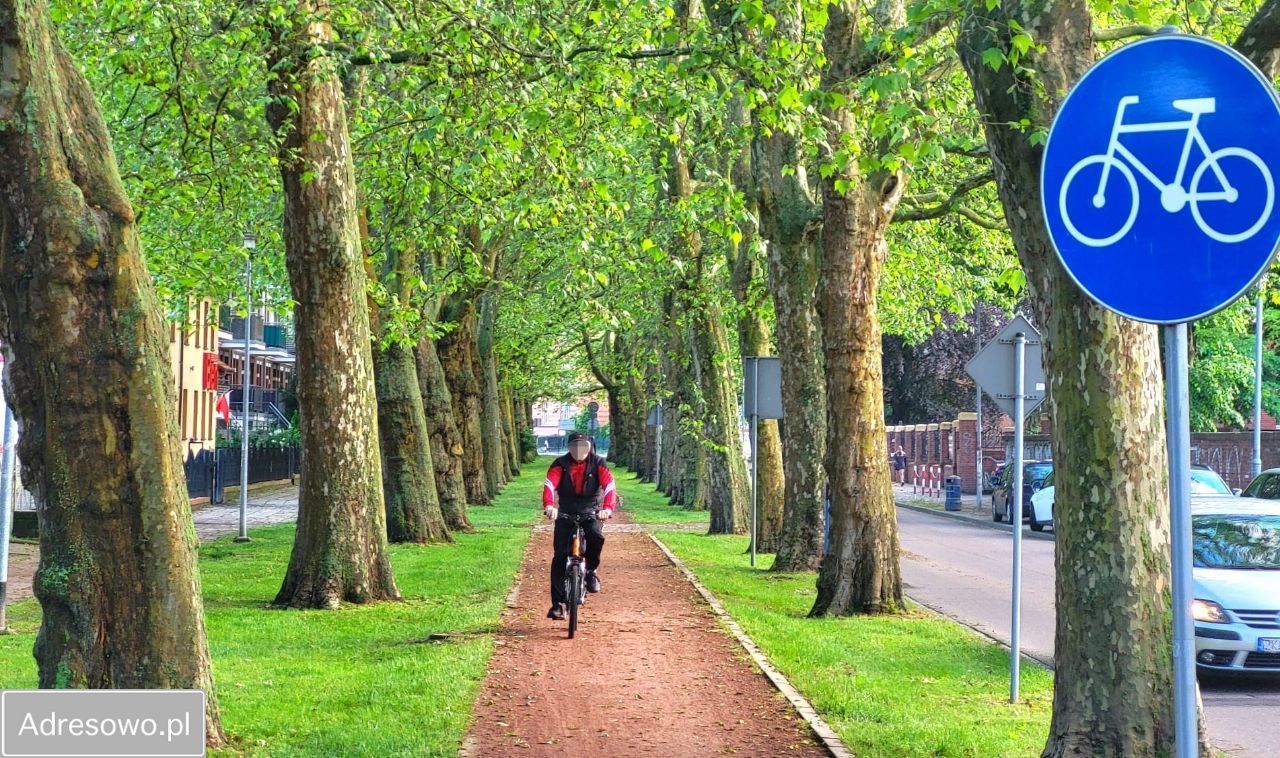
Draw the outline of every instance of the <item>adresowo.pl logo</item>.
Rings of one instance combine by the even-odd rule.
[[[204,727],[205,693],[199,690],[11,690],[0,692],[0,758],[41,758],[45,756],[74,756],[78,758],[116,758],[122,756],[203,756],[205,743]]]

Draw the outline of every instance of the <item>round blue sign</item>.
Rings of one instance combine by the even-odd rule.
[[[1221,309],[1243,294],[1267,269],[1280,241],[1280,216],[1276,197],[1280,171],[1280,103],[1272,86],[1247,60],[1227,46],[1203,38],[1183,35],[1160,35],[1124,46],[1096,63],[1068,94],[1054,120],[1045,149],[1041,178],[1043,211],[1052,241],[1067,272],[1090,297],[1117,313],[1141,321],[1170,324],[1193,321]]]

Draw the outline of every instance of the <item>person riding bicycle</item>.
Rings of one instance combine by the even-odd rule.
[[[560,513],[582,515],[597,511],[596,518],[582,524],[586,541],[587,592],[600,592],[600,581],[597,572],[605,539],[601,522],[611,517],[617,501],[616,484],[603,458],[594,453],[591,439],[583,432],[573,432],[568,437],[568,454],[557,458],[549,468],[543,492],[542,503],[546,517],[555,523],[553,540],[554,554],[551,566],[551,608],[546,617],[557,621],[564,618],[564,587],[567,559],[576,526],[571,520],[557,518]]]

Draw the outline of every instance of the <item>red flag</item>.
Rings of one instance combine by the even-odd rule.
[[[229,392],[222,395],[217,401],[215,405],[215,412],[221,415],[226,423],[230,423],[231,416],[229,400]]]

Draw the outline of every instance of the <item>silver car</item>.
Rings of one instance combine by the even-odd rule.
[[[1194,601],[1192,610],[1195,623],[1197,665],[1206,670],[1280,672],[1280,502],[1227,495],[1192,495]]]

